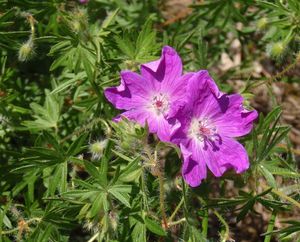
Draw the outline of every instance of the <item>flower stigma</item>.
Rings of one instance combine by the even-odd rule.
[[[217,129],[216,127],[208,118],[204,117],[205,118],[195,119],[197,118],[192,119],[188,133],[189,137],[195,139],[196,139],[202,142],[206,140],[214,141],[218,135],[217,134]]]
[[[169,99],[166,94],[160,93],[158,94],[153,96],[151,100],[151,109],[158,115],[165,114],[169,109],[170,104],[169,103]]]

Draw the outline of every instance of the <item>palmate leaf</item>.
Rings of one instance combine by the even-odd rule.
[[[115,40],[119,49],[128,57],[133,61],[137,63],[142,63],[156,59],[155,53],[156,54],[159,48],[158,44],[156,42],[156,33],[152,27],[152,23],[151,19],[148,19],[137,37],[136,42],[130,33],[125,32],[122,38],[116,35]]]
[[[46,100],[45,101],[44,106],[42,106],[36,103],[33,103],[29,106],[31,106],[33,113],[33,117],[36,119],[33,121],[23,121],[22,124],[28,128],[26,129],[33,130],[42,130],[52,128],[57,129],[60,116],[60,112],[62,105],[62,100],[55,95],[50,93],[47,89],[45,92],[46,96]]]
[[[119,49],[132,60],[134,60],[135,56],[135,48],[132,41],[129,36],[125,35],[127,34],[125,33],[122,39],[120,36],[116,36],[115,39],[116,42]]]
[[[159,46],[157,45],[156,40],[156,33],[153,29],[152,27],[152,23],[151,19],[148,19],[146,23],[144,25],[141,32],[139,34],[136,43],[135,56],[135,60],[140,63],[142,63],[153,60],[155,57],[155,53],[158,49]]]
[[[257,134],[262,133],[262,137],[260,141],[258,143],[257,139],[254,143],[255,143],[256,154],[256,158],[255,162],[258,163],[262,161],[268,157],[276,146],[278,144],[286,137],[288,132],[289,132],[290,128],[288,127],[278,125],[280,117],[281,111],[279,107],[277,107],[264,118],[260,116],[259,124],[256,130]]]

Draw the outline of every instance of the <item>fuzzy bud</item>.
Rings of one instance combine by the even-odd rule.
[[[34,52],[34,46],[32,38],[31,38],[21,46],[19,50],[18,57],[19,61],[23,62],[28,60],[33,56]]]
[[[110,211],[109,215],[109,219],[110,225],[113,231],[117,231],[118,225],[118,217],[117,213],[116,213],[112,211]]]
[[[258,30],[262,30],[266,29],[266,28],[268,24],[268,19],[266,17],[262,17],[264,18],[259,19],[256,24],[256,25],[258,29]]]
[[[14,206],[12,206],[10,210],[13,216],[18,219],[21,217],[21,212]]]
[[[283,53],[284,54],[286,47],[285,43],[281,41],[279,41],[268,45],[267,47],[267,51],[270,56],[274,58],[278,58],[282,57]]]
[[[85,9],[76,9],[78,10],[74,10],[69,17],[68,22],[67,20],[68,25],[73,32],[75,33],[82,34],[82,33],[87,31],[88,27],[88,17],[87,13]]]
[[[121,119],[123,120],[117,123],[111,123],[111,124],[116,132],[114,137],[116,141],[117,145],[120,150],[135,154],[141,152],[144,144],[143,141],[145,139],[145,135],[147,135],[141,126],[137,124],[126,119]]]
[[[102,157],[104,149],[106,148],[108,141],[106,138],[105,140],[99,141],[93,142],[95,143],[90,144],[89,148],[91,153],[92,153],[93,159],[98,159]]]

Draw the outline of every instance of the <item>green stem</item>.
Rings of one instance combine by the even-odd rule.
[[[185,211],[188,215],[188,211],[187,204],[188,204],[187,201],[187,196],[186,198],[187,194],[186,185],[183,178],[182,179],[182,187],[183,191],[184,205]]]
[[[265,237],[264,242],[270,242],[271,240],[272,234],[268,234],[271,233],[273,231],[276,217],[277,213],[274,209],[273,211],[268,225],[267,232],[266,231],[267,235]]]
[[[203,216],[202,223],[202,234],[204,238],[207,238],[208,228],[208,209],[205,209],[204,218]]]
[[[149,211],[149,207],[148,205],[146,192],[145,181],[145,173],[144,169],[142,169],[141,180],[141,187],[143,200],[143,204],[144,210],[145,208],[147,212]]]
[[[184,202],[184,197],[182,197],[179,203],[172,214],[169,218],[169,224],[170,224],[178,211]]]
[[[13,232],[19,231],[19,227],[9,230],[5,231],[2,231],[1,234],[5,235],[3,234],[8,234],[15,233]],[[30,220],[26,221],[26,224],[29,224],[36,221],[39,222],[41,221],[41,218],[31,218],[33,219],[28,219]]]
[[[186,218],[182,218],[178,220],[173,222],[169,222],[168,225],[170,227],[181,223],[186,221]]]
[[[162,218],[165,230],[166,229],[168,229],[167,217],[166,216],[164,202],[164,180],[163,173],[160,167],[160,170],[158,174],[159,182],[159,188],[160,192],[159,196],[160,204],[160,208],[162,216]]]
[[[205,208],[204,215],[204,217],[202,219],[202,234],[204,238],[207,238],[208,228],[208,208]],[[198,196],[199,201],[205,205],[206,206],[207,204],[205,200],[203,198],[199,197]]]
[[[158,160],[157,157],[157,153],[155,150],[154,155],[153,157],[151,151],[151,150],[148,144],[146,138],[144,142],[145,143],[144,150],[147,155],[149,160],[152,161],[153,161],[153,165],[157,167],[158,169],[157,175],[159,180],[159,193],[160,209],[162,217],[163,224],[163,228],[168,229],[168,225],[167,218],[165,210],[164,201],[164,178],[163,173],[164,175],[163,166]]]
[[[19,230],[19,228],[15,228],[10,230],[4,231],[3,230],[1,234],[3,235],[13,233]]]
[[[228,225],[222,216],[215,210],[213,211],[215,215],[216,215],[219,220],[223,225],[225,229],[225,232],[223,238],[221,238],[221,242],[225,242],[230,239],[229,232],[229,227]]]
[[[92,236],[88,241],[88,242],[92,242],[99,236],[99,232],[94,235],[93,234],[93,238]]]

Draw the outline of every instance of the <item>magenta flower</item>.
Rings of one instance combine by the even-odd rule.
[[[257,111],[246,111],[242,105],[243,99],[241,95],[237,94],[229,95],[220,93],[215,83],[209,75],[207,71],[199,71],[190,79],[187,88],[187,96],[186,105],[179,111],[177,116],[180,121],[181,125],[172,135],[171,141],[179,145],[181,149],[184,160],[182,170],[183,177],[188,184],[193,187],[198,186],[207,175],[207,167],[216,177],[220,177],[226,170],[232,168],[239,174],[249,168],[249,163],[247,153],[243,146],[232,138],[246,135],[251,131],[253,122],[257,117]]]
[[[193,73],[188,73],[182,76],[182,62],[175,50],[168,46],[165,46],[162,51],[162,55],[160,59],[146,64],[141,65],[141,75],[130,71],[121,71],[121,86],[108,88],[105,91],[106,98],[118,109],[125,110],[121,115],[144,126],[147,121],[150,133],[156,133],[160,140],[165,141],[170,141],[170,135],[176,121],[173,117],[182,104],[186,94],[186,86]]]
[[[89,2],[89,0],[79,0],[80,3],[85,4]]]

